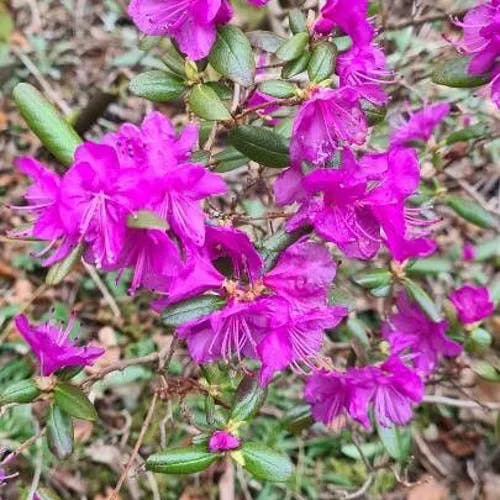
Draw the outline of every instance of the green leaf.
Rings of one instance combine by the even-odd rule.
[[[76,418],[85,420],[94,421],[97,419],[97,413],[94,407],[85,394],[81,389],[71,384],[64,382],[58,382],[54,389],[54,398],[56,403],[63,411]]]
[[[373,457],[382,453],[384,449],[384,445],[380,442],[370,442],[366,443],[359,444],[364,457],[368,459]],[[362,456],[358,448],[354,444],[348,443],[341,446],[341,452],[346,456],[354,460],[361,460]]]
[[[367,333],[366,327],[362,321],[355,317],[350,317],[347,322],[347,327],[352,336],[365,348],[369,346],[369,339]]]
[[[361,100],[361,107],[365,114],[368,122],[368,126],[373,126],[383,122],[386,116],[386,111],[387,111],[385,106],[377,106],[365,99]]]
[[[307,32],[306,19],[304,14],[299,8],[292,8],[289,13],[289,25],[290,29],[293,34],[297,34],[301,32]]]
[[[311,414],[311,410],[309,405],[302,405],[300,406],[296,406],[286,413],[283,420],[282,424],[285,429],[289,432],[296,434],[300,434],[303,430],[311,427],[314,422]]]
[[[185,60],[179,53],[173,45],[170,45],[165,52],[161,56],[162,61],[169,70],[174,73],[182,79],[186,78],[185,69]]]
[[[429,296],[418,284],[407,278],[403,278],[403,285],[410,298],[417,302],[430,319],[436,322],[441,321],[441,317],[439,312],[433,300]]]
[[[51,266],[46,276],[45,281],[47,285],[52,286],[56,285],[62,282],[66,276],[70,273],[76,263],[79,261],[84,249],[83,243],[79,243],[70,253],[67,257]]]
[[[260,443],[252,442],[245,442],[240,449],[243,460],[243,465],[250,474],[257,479],[275,482],[285,482],[291,477],[293,470],[293,465],[287,455],[276,451]]]
[[[468,72],[469,58],[460,58],[454,60],[445,62],[432,73],[431,80],[435,83],[450,87],[463,88],[468,88],[477,87],[486,84],[491,80],[491,74],[471,75]]]
[[[42,393],[35,381],[31,379],[26,379],[6,385],[0,393],[0,406],[12,403],[17,403],[22,404],[29,403]]]
[[[308,64],[312,54],[308,51],[306,51],[298,58],[294,60],[288,62],[283,66],[281,74],[282,78],[289,79],[303,72],[307,69]]]
[[[310,81],[317,83],[321,82],[331,76],[335,68],[336,56],[337,54],[336,47],[332,44],[328,42],[320,42],[313,48],[311,57],[307,68]]]
[[[488,362],[483,360],[473,360],[471,363],[471,367],[474,372],[482,378],[489,381],[494,382],[500,382],[500,372],[492,365]]]
[[[214,159],[218,163],[214,170],[215,172],[222,173],[228,172],[247,164],[249,161],[249,159],[233,147],[231,145],[222,151],[214,155]]]
[[[209,56],[209,62],[220,74],[245,87],[252,86],[255,72],[255,64],[252,49],[249,41],[241,30],[233,25],[227,25],[218,28],[218,33],[216,41]]]
[[[306,32],[301,32],[293,36],[282,45],[277,51],[275,55],[279,59],[283,61],[291,61],[296,59],[300,57],[304,52],[308,44],[309,40],[309,34]]]
[[[488,331],[483,328],[477,327],[471,332],[469,337],[467,340],[467,350],[470,352],[481,352],[492,344],[492,336]]]
[[[382,442],[385,449],[391,457],[399,462],[405,462],[408,458],[411,448],[411,434],[408,428],[402,427],[383,427],[377,421],[377,432]]]
[[[59,161],[65,165],[71,165],[74,153],[77,147],[82,141],[76,132],[60,114],[53,105],[49,103],[39,91],[31,85],[26,83],[19,83],[14,89],[13,94],[14,100],[18,109],[32,131],[36,134],[43,144]]]
[[[388,285],[391,283],[393,277],[389,270],[378,268],[376,269],[368,270],[360,272],[351,277],[352,281],[363,288],[370,289]]]
[[[266,399],[267,394],[267,390],[265,387],[261,387],[256,377],[244,376],[236,391],[234,402],[231,413],[231,419],[237,421],[242,421],[247,420],[256,415]]]
[[[235,148],[250,159],[268,167],[283,168],[289,166],[289,154],[287,141],[281,136],[267,128],[248,125],[243,125],[232,129],[229,133],[229,141]]]
[[[202,84],[197,84],[192,89],[189,95],[189,105],[191,110],[199,117],[208,120],[228,120],[232,118],[230,113],[214,89],[208,85]]]
[[[137,212],[132,214],[127,217],[127,227],[131,228],[142,229],[154,229],[167,230],[169,227],[168,223],[154,212],[147,210],[141,210]]]
[[[458,142],[463,142],[475,139],[479,139],[487,136],[489,132],[489,127],[485,124],[480,123],[478,124],[472,125],[464,128],[460,130],[455,131],[448,135],[446,139],[446,144],[450,145],[454,144]]]
[[[294,243],[303,236],[311,232],[311,227],[303,227],[291,232],[287,232],[284,230],[279,230],[273,235],[265,239],[261,244],[261,254],[266,266],[267,270],[274,266],[278,258],[280,253]]]
[[[252,46],[259,49],[269,53],[275,53],[284,42],[286,39],[272,32],[259,30],[257,31],[248,32],[247,35],[249,39]]]
[[[259,90],[264,93],[271,96],[278,98],[288,98],[294,96],[297,87],[293,84],[289,82],[282,80],[269,80],[259,84]]]
[[[14,29],[14,22],[8,8],[4,4],[3,2],[0,2],[0,44],[9,42],[10,36]]]
[[[435,274],[448,273],[452,271],[453,265],[451,261],[445,258],[437,257],[428,257],[430,258],[420,259],[416,260],[406,267],[406,272],[411,274],[426,275],[431,275]]]
[[[129,88],[131,92],[138,96],[143,97],[153,102],[166,102],[180,97],[185,89],[184,81],[176,76],[172,75],[160,70],[151,70],[136,76],[129,82]]]
[[[68,458],[73,453],[73,439],[74,441],[73,424],[72,420],[69,415],[56,405],[51,405],[47,420],[47,435],[48,445],[50,450],[54,456],[61,460]]]
[[[495,227],[496,223],[495,219],[492,214],[485,210],[483,207],[473,200],[462,198],[458,196],[451,196],[447,198],[447,205],[451,208],[464,219],[477,226],[484,228],[490,228]]]
[[[204,295],[183,301],[170,306],[163,310],[162,315],[162,320],[165,325],[173,327],[183,324],[184,322],[192,320],[205,315],[222,308],[226,301],[215,295]]]
[[[146,468],[151,471],[160,473],[173,474],[193,474],[204,470],[217,460],[218,455],[214,453],[210,453],[207,449],[206,444],[202,444],[188,447],[168,449],[160,453],[154,454],[148,457],[146,461]]]

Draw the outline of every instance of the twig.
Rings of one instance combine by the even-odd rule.
[[[460,17],[464,15],[467,11],[467,9],[463,9],[450,13],[432,14],[416,18],[405,19],[401,21],[394,23],[390,23],[386,25],[385,29],[386,31],[399,30],[411,26],[415,27],[424,24],[432,22],[444,20],[455,17]]]
[[[41,437],[45,434],[46,429],[43,428],[33,436],[20,445],[13,451],[8,454],[0,463],[0,465],[4,465],[11,461],[20,454],[26,449],[28,448]]]
[[[471,400],[464,400],[447,397],[443,396],[431,395],[425,395],[422,401],[423,403],[434,404],[441,404],[443,405],[461,408],[479,409],[483,409],[492,411],[496,411],[500,410],[500,402],[478,402]]]
[[[33,500],[35,497],[36,491],[39,485],[41,475],[43,463],[43,450],[42,441],[37,441],[37,453],[34,474],[31,485],[30,490],[27,497],[28,500]]]
[[[293,98],[280,99],[276,99],[272,101],[266,102],[244,110],[233,118],[236,121],[252,113],[268,107],[277,105],[280,106],[287,106],[296,105],[300,103],[301,99],[297,97],[291,97]]]
[[[412,436],[420,451],[432,466],[438,471],[441,476],[446,477],[448,473],[447,468],[439,461],[435,455],[431,450],[419,432],[412,432]]]
[[[158,398],[158,394],[155,392],[150,406],[139,435],[131,455],[123,471],[115,488],[107,500],[117,500],[120,491],[127,477],[129,471],[139,452],[139,450],[142,444],[147,430],[150,424],[153,417],[154,412]]]
[[[344,499],[345,500],[351,500],[356,499],[361,497],[367,492],[370,487],[372,483],[374,478],[374,474],[370,473],[360,489],[350,494],[345,494]]]
[[[121,312],[115,300],[98,274],[94,268],[83,259],[80,259],[89,275],[96,285],[102,294],[106,302],[110,308],[113,314],[117,318],[121,318]]]

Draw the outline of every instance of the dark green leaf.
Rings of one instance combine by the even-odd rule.
[[[285,482],[291,477],[293,470],[293,466],[288,456],[282,453],[276,451],[260,443],[252,442],[247,442],[242,445],[241,452],[243,459],[243,465],[254,478],[261,480],[265,480],[275,482]]]
[[[180,302],[170,306],[163,310],[162,315],[162,320],[165,325],[174,327],[182,324],[187,321],[200,317],[220,309],[226,302],[218,296],[214,295],[205,295]]]
[[[483,360],[473,360],[471,364],[472,370],[482,378],[489,381],[494,382],[500,382],[500,372],[492,365],[488,362]]]
[[[277,58],[283,61],[291,61],[299,58],[304,52],[308,44],[309,40],[309,34],[306,32],[301,32],[293,36],[282,45],[275,54]]]
[[[460,130],[455,131],[448,135],[446,139],[446,144],[450,145],[454,144],[458,142],[462,142],[471,140],[475,139],[479,139],[487,136],[489,132],[488,125],[480,123],[466,127]]]
[[[383,444],[380,442],[369,442],[360,444],[359,447],[364,457],[368,459],[380,454],[383,452],[384,448]],[[348,443],[341,446],[341,450],[344,455],[354,460],[361,460],[362,456],[357,446],[353,444]]]
[[[45,281],[47,285],[53,286],[58,284],[62,282],[66,276],[70,273],[74,266],[80,259],[83,252],[84,247],[82,243],[80,243],[75,247],[74,247],[70,254],[61,261],[54,264],[49,270],[46,276]]]
[[[408,428],[402,427],[383,427],[377,421],[377,432],[383,444],[385,449],[391,457],[401,463],[407,461],[411,448],[411,434]]]
[[[181,448],[168,449],[160,453],[149,456],[146,461],[146,468],[151,471],[156,472],[170,474],[191,474],[203,471],[215,461],[216,461],[219,455],[208,452],[206,444]]]
[[[56,405],[52,405],[50,408],[47,420],[47,437],[49,448],[54,455],[61,460],[68,458],[73,453],[73,441],[74,437],[72,420],[69,415]]]
[[[336,55],[336,47],[332,44],[328,42],[320,42],[313,48],[311,57],[307,68],[310,81],[318,83],[330,77],[335,69]]]
[[[239,421],[247,420],[256,415],[267,397],[267,390],[265,387],[261,387],[256,377],[244,376],[237,389],[235,395],[234,403],[232,408],[231,415],[232,420]]]
[[[294,60],[287,62],[283,67],[281,75],[283,79],[288,79],[293,77],[305,71],[307,68],[311,55],[310,51],[306,51],[298,58]]]
[[[368,125],[373,126],[383,122],[385,118],[386,114],[386,108],[383,106],[377,106],[366,100],[361,100],[361,107],[365,114],[368,121]]]
[[[311,227],[303,227],[291,232],[287,232],[283,230],[279,230],[273,235],[264,240],[261,245],[261,253],[266,265],[266,269],[272,268],[278,259],[280,253],[294,243],[303,236],[311,232]]]
[[[186,77],[185,70],[185,60],[173,46],[170,46],[161,56],[162,61],[169,70],[174,73],[182,79]]]
[[[204,84],[210,87],[216,92],[220,99],[224,101],[228,101],[232,99],[233,94],[232,90],[228,86],[224,84],[219,81],[215,82],[208,82]]]
[[[496,226],[496,221],[492,214],[485,210],[483,207],[473,200],[462,198],[458,196],[450,196],[447,200],[448,206],[453,209],[456,213],[469,222],[483,228],[490,228]]]
[[[306,20],[304,13],[298,8],[292,8],[289,13],[289,26],[292,33],[295,34],[307,31]]]
[[[217,165],[214,171],[220,173],[228,172],[235,169],[247,164],[249,161],[249,159],[233,147],[230,146],[213,156],[215,161],[217,161]]]
[[[438,310],[433,300],[429,296],[418,284],[407,278],[403,279],[403,285],[410,298],[417,302],[422,309],[427,315],[431,319],[436,322],[438,322],[442,319]]]
[[[491,80],[491,74],[471,75],[468,72],[469,58],[461,58],[450,61],[448,61],[439,66],[433,73],[431,78],[433,82],[450,87],[463,88],[468,88],[477,87],[486,84]]]
[[[95,408],[81,389],[69,383],[64,382],[60,382],[55,386],[54,393],[54,398],[56,403],[63,411],[76,418],[92,421],[97,420],[97,414]]]
[[[347,322],[347,327],[349,331],[356,340],[364,347],[369,347],[369,339],[367,333],[366,327],[362,321],[355,317],[350,317]]]
[[[169,227],[166,221],[160,217],[154,212],[147,210],[141,210],[137,212],[129,215],[127,219],[127,225],[129,228],[144,229],[154,229],[167,230]]]
[[[267,128],[248,125],[242,125],[231,130],[229,134],[229,141],[236,149],[249,158],[263,165],[278,168],[283,168],[289,166],[289,154],[287,141],[281,136]]]
[[[208,120],[227,120],[231,119],[231,114],[213,88],[204,84],[197,84],[192,89],[189,95],[189,106],[194,113],[201,118]]]
[[[17,107],[30,128],[38,137],[42,143],[59,161],[65,165],[69,165],[72,163],[75,150],[82,140],[75,131],[58,112],[53,105],[49,103],[39,91],[31,85],[26,83],[20,83],[14,88],[13,95]]]
[[[18,404],[29,403],[42,393],[35,381],[31,379],[27,379],[25,380],[17,381],[9,384],[4,387],[0,394],[0,406],[12,403],[20,403]]]
[[[131,92],[138,96],[143,97],[154,102],[166,102],[180,97],[185,89],[185,83],[178,77],[159,70],[152,70],[135,76],[130,82],[129,85]]]
[[[272,32],[266,31],[253,31],[246,33],[249,39],[252,46],[259,49],[269,53],[275,53],[284,42],[286,38],[279,36]]]
[[[269,80],[259,84],[259,90],[264,93],[271,96],[278,98],[288,98],[294,95],[297,88],[294,84],[283,80]]]
[[[383,269],[373,269],[360,272],[355,275],[351,278],[356,284],[364,288],[369,289],[376,288],[388,285],[392,280],[392,275],[389,270]]]
[[[217,38],[209,57],[210,64],[221,74],[239,84],[246,87],[252,85],[255,72],[255,64],[252,49],[249,41],[241,30],[233,25],[227,25],[219,28]]]
[[[300,434],[303,430],[311,427],[314,421],[311,414],[311,410],[309,405],[301,405],[293,408],[285,414],[282,424],[285,429],[289,432],[296,434]]]

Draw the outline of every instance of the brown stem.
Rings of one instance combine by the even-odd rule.
[[[387,24],[384,31],[390,31],[399,30],[411,26],[416,27],[428,23],[437,21],[444,20],[455,17],[460,17],[464,15],[469,9],[463,9],[450,13],[432,14],[416,18],[410,18],[394,23]]]

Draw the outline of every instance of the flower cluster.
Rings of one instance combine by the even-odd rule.
[[[463,29],[463,37],[459,47],[463,52],[471,57],[468,67],[469,74],[475,75],[491,73],[492,79],[490,84],[492,101],[500,108],[500,0],[490,0],[480,4],[468,11],[461,22],[457,21],[455,23]]]
[[[217,26],[225,24],[231,20],[233,14],[231,6],[228,0],[132,0],[129,6],[128,13],[140,30],[147,35],[172,37],[187,56],[193,60],[200,60],[208,55],[215,41]],[[265,5],[269,0],[247,0],[252,4],[259,7]]]
[[[31,228],[17,235],[26,235],[50,242],[42,254],[58,247],[43,263],[50,265],[64,258],[78,245],[82,245],[84,260],[107,271],[122,271],[127,268],[133,269],[132,292],[140,286],[165,289],[176,275],[197,260],[188,257],[197,254],[205,241],[205,216],[200,202],[209,196],[224,193],[227,187],[219,175],[208,172],[202,165],[190,162],[190,152],[197,141],[197,127],[189,125],[177,136],[170,121],[162,114],[154,112],[147,116],[140,127],[125,123],[118,132],[106,135],[101,144],[86,142],[77,148],[72,165],[62,177],[32,158],[20,158],[16,165],[35,182],[26,193],[27,206],[18,208],[34,215],[35,221]],[[158,227],[139,228],[134,222],[143,211],[158,219]]]

